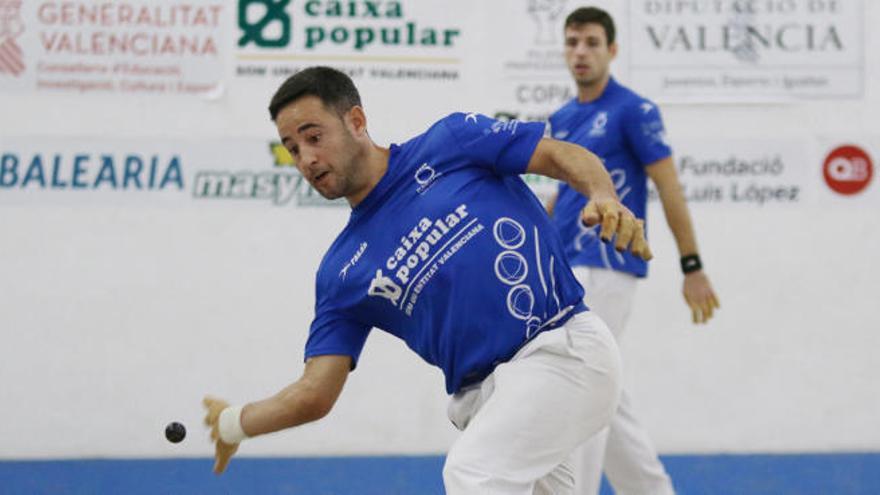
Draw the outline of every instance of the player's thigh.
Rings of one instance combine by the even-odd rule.
[[[448,459],[472,465],[479,465],[488,471],[507,475],[519,472],[539,477],[547,473],[564,460],[574,448],[606,425],[616,405],[619,392],[619,359],[614,341],[604,324],[592,315],[584,314],[580,330],[568,331],[562,328],[541,334],[530,346],[537,344],[537,349],[521,358],[500,365],[493,374],[494,390],[451,450]],[[573,422],[572,417],[587,419]]]

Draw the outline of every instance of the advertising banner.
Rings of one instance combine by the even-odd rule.
[[[73,93],[187,95],[216,96],[224,72],[228,50],[229,4],[220,0],[192,0],[185,2],[170,2],[159,0],[126,0],[110,2],[96,2],[88,0],[0,0],[0,90]]]
[[[280,143],[267,139],[203,139],[199,140],[63,138],[63,139],[5,138],[0,146],[0,204],[211,205],[259,205],[275,207],[348,207],[344,200],[328,201],[321,197],[297,171],[290,156]],[[832,201],[852,201],[877,197],[874,177],[878,145],[876,137],[857,136],[813,139],[683,139],[673,143],[677,170],[687,200],[698,208],[705,205],[771,207]],[[542,176],[526,175],[522,177],[544,203],[555,194],[558,182]],[[651,200],[657,200],[656,192],[652,191]]]
[[[685,197],[690,204],[759,207],[771,207],[802,204],[813,195],[808,186],[811,170],[807,165],[809,153],[801,140],[773,140],[700,139],[677,142],[675,153],[675,161]],[[652,189],[651,200],[657,199],[657,193]]]
[[[877,139],[866,136],[852,136],[848,138],[815,137],[808,139],[684,139],[674,143],[675,162],[686,199],[695,208],[710,206],[769,208],[806,205],[825,205],[836,207],[846,203],[856,203],[878,197],[876,187],[872,187],[875,162],[873,157]],[[656,201],[659,197],[652,187],[649,200]]]
[[[655,0],[629,0],[629,38],[627,42],[631,78],[641,91],[658,101],[781,101],[802,98],[837,98],[862,96],[864,89],[864,5],[862,0],[701,0],[677,1]]]
[[[140,139],[136,140],[52,139],[5,139],[0,148],[0,204],[170,205],[175,206],[230,204],[240,207],[255,205],[280,207],[327,206],[349,206],[344,200],[328,201],[316,193],[296,169],[289,154],[279,143],[254,139],[227,139],[183,141]]]
[[[269,80],[273,88],[285,78],[308,66],[317,65],[332,65],[345,71],[356,81],[365,80],[422,82],[457,81],[460,77],[460,65],[464,54],[462,47],[464,34],[461,17],[457,14],[466,2],[451,2],[456,5],[414,2],[346,2],[313,0],[298,2],[287,0],[239,0],[236,16],[237,35],[234,43],[235,77],[240,80]]]

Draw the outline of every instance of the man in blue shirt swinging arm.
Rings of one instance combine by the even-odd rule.
[[[606,325],[584,305],[582,288],[574,278],[558,236],[540,204],[518,175],[532,172],[565,181],[592,199],[582,212],[585,223],[599,226],[606,241],[616,235],[616,247],[650,259],[642,223],[618,200],[612,182],[598,158],[582,147],[545,138],[543,123],[501,122],[473,113],[452,113],[405,143],[384,148],[372,143],[357,88],[344,73],[325,67],[313,67],[297,73],[281,85],[270,103],[270,114],[299,171],[320,194],[329,199],[345,197],[353,209],[348,223],[328,250],[317,272],[315,313],[305,350],[303,377],[269,398],[237,407],[208,396],[204,401],[216,449],[215,473],[223,473],[242,440],[314,421],[328,414],[356,363],[372,327],[391,333],[429,363],[443,370],[450,399],[449,418],[463,432],[449,451],[443,473],[447,494],[572,494],[574,483],[568,459],[575,448],[608,424],[620,394],[618,350]]]

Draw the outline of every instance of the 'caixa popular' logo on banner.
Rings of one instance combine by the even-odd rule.
[[[287,48],[293,43],[307,50],[312,50],[332,46],[352,49],[358,52],[379,47],[390,48],[394,47],[447,48],[454,47],[461,33],[459,28],[430,26],[406,16],[402,2],[378,0],[307,0],[294,2],[290,0],[238,0],[238,24],[241,32],[237,45],[242,48],[252,46],[269,49]],[[297,12],[296,19],[291,15],[291,11]]]
[[[273,48],[282,48],[288,46],[291,40],[291,19],[286,10],[291,0],[240,0],[238,7],[238,24],[241,30],[241,35],[238,41],[238,46],[246,46],[251,43],[260,47]]]

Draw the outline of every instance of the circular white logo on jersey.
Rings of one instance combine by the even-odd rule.
[[[434,180],[436,176],[436,172],[428,163],[424,163],[417,170],[415,174],[415,179],[417,183],[424,186]]]
[[[515,317],[521,320],[527,320],[532,316],[532,312],[534,308],[535,300],[532,290],[528,285],[523,284],[514,287],[508,292],[507,301],[509,312]]]
[[[512,250],[519,248],[524,244],[526,235],[524,228],[516,221],[507,217],[501,217],[495,223],[493,229],[495,239],[503,248]]]
[[[528,267],[527,262],[521,254],[515,251],[503,251],[496,257],[495,264],[495,273],[499,280],[508,285],[515,285],[521,283],[526,277],[528,273]]]

